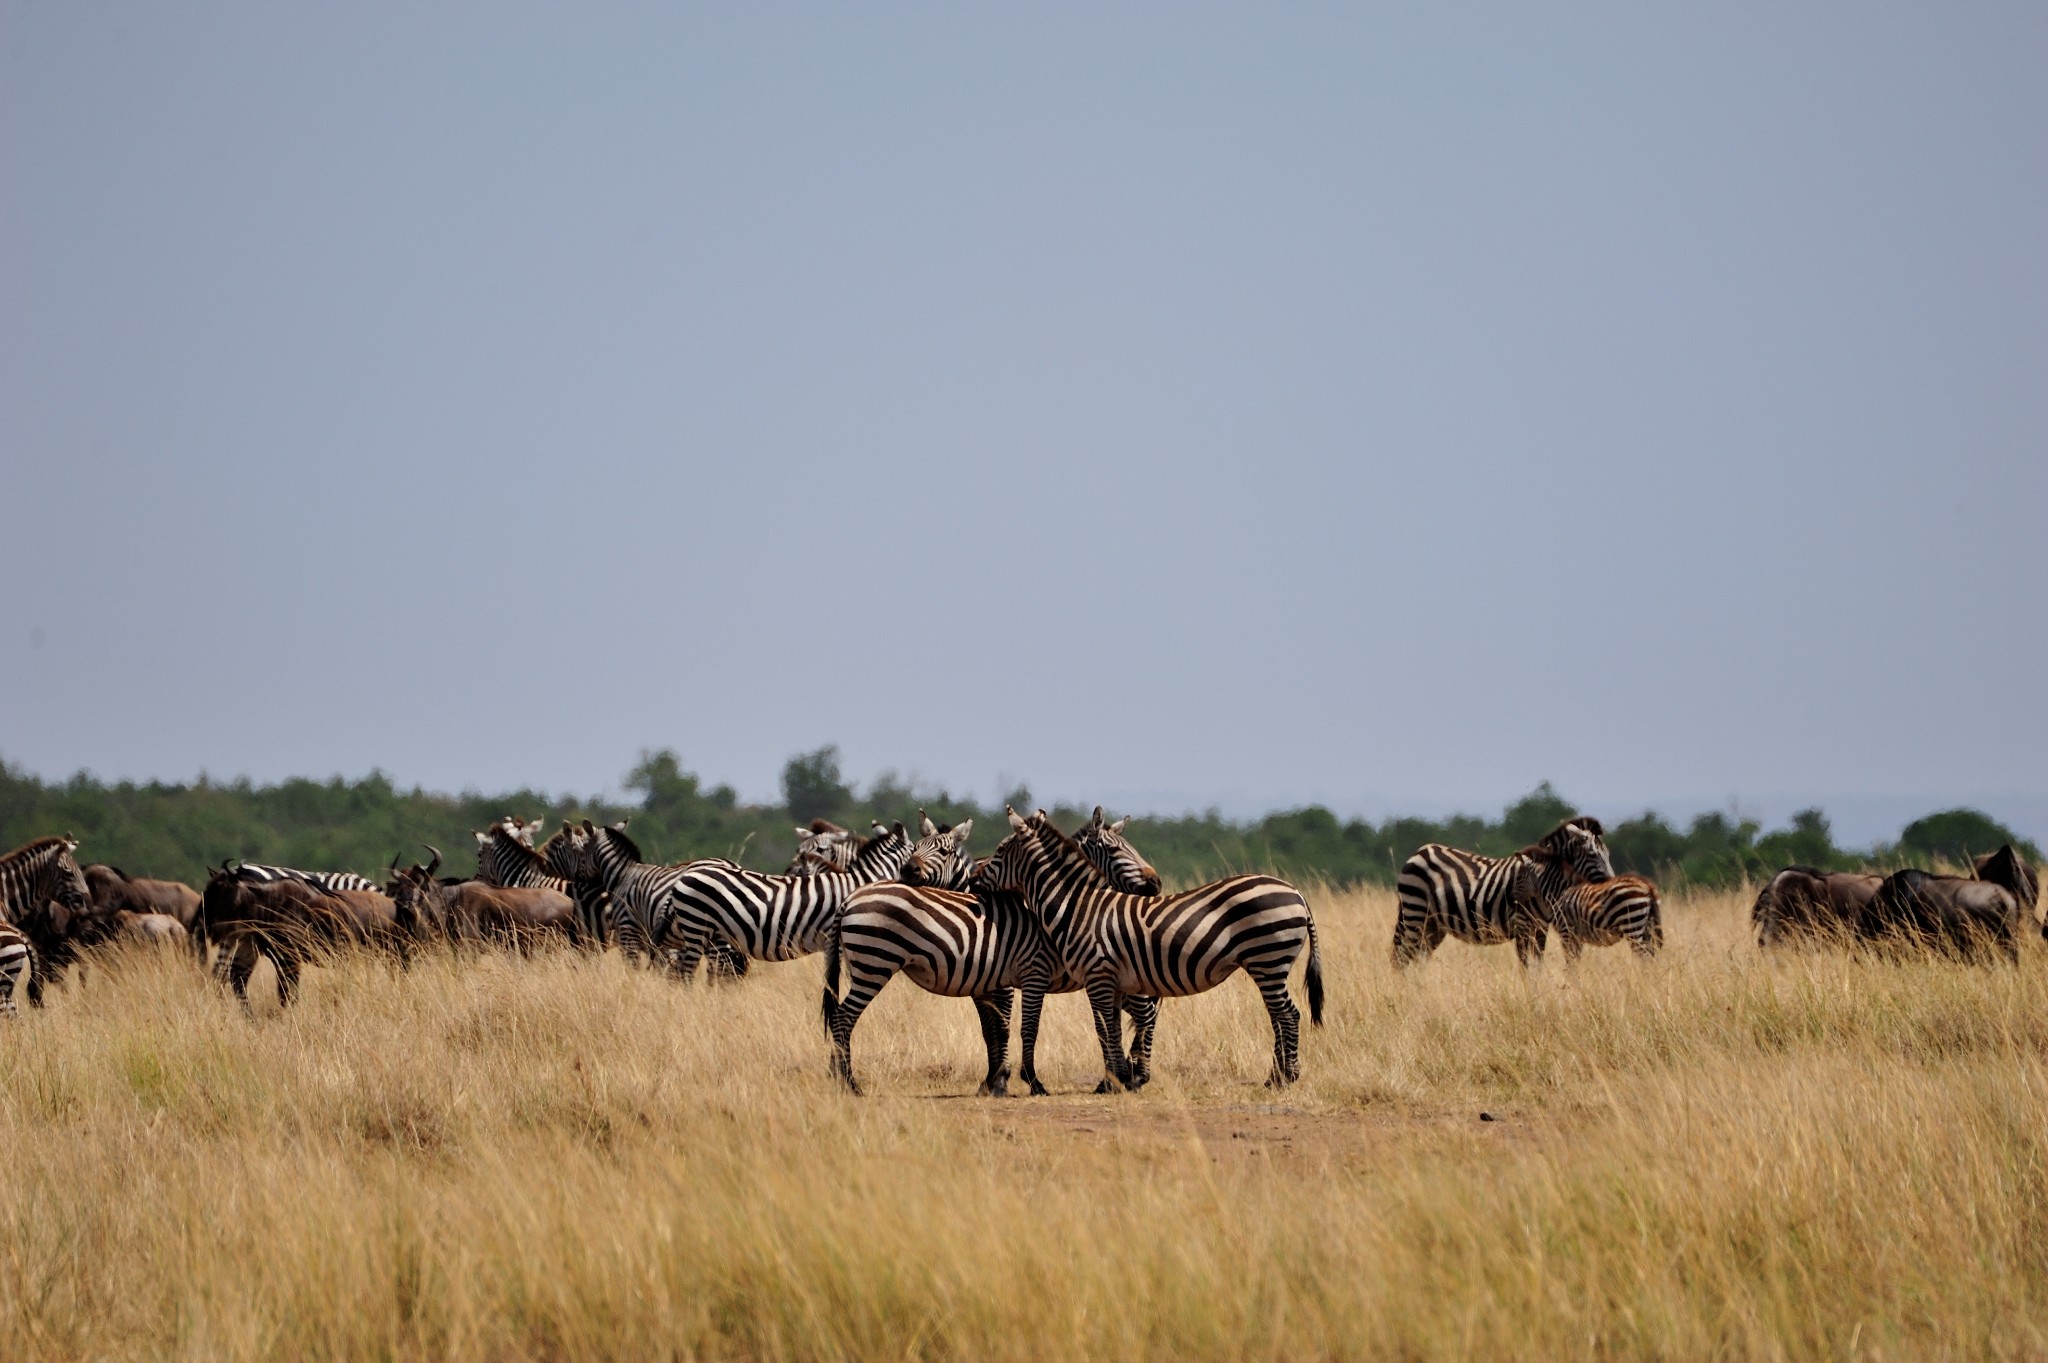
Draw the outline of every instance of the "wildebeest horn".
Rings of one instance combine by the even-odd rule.
[[[425,877],[431,881],[442,860],[442,853],[436,848],[425,843],[421,844],[432,854],[432,863],[426,868]]]

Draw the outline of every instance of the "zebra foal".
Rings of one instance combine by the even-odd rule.
[[[1489,857],[1439,844],[1426,844],[1406,860],[1397,881],[1398,909],[1392,948],[1392,963],[1398,968],[1429,957],[1448,935],[1477,946],[1514,942],[1521,965],[1540,962],[1547,942],[1550,902],[1571,885],[1610,879],[1614,874],[1600,821],[1583,815],[1562,823],[1533,845],[1504,858]]]
[[[1624,874],[1602,881],[1572,885],[1554,895],[1548,907],[1568,963],[1577,961],[1586,946],[1610,946],[1625,940],[1638,958],[1647,959],[1654,956],[1663,946],[1660,897],[1656,885],[1643,877]]]

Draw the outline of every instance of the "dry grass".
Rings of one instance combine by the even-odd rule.
[[[303,1005],[283,1016],[267,998],[247,1017],[178,961],[123,961],[0,1033],[0,1353],[11,1359],[930,1357],[2040,1358],[2048,1355],[2048,964],[2034,941],[2018,970],[1815,955],[1766,964],[1746,942],[1736,897],[1674,902],[1666,958],[1643,970],[1617,947],[1523,983],[1509,950],[1447,946],[1427,970],[1397,978],[1386,964],[1390,894],[1319,895],[1333,1017],[1304,1041],[1305,1082],[1279,1096],[1263,1090],[1269,1034],[1249,984],[1165,1006],[1154,1087],[1113,1101],[1085,1094],[1100,1070],[1079,998],[1054,999],[1040,1053],[1054,1099],[975,1100],[980,1045],[970,1005],[892,985],[855,1038],[868,1100],[834,1091],[816,1013],[817,962],[764,968],[737,989],[684,991],[610,961],[428,961],[405,976],[370,960],[309,972]]]

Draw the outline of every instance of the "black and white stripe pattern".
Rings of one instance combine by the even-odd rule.
[[[25,933],[6,922],[0,922],[0,1017],[11,1017],[16,1014],[15,995],[24,982],[33,979],[34,955],[30,941]]]
[[[382,892],[382,887],[362,876],[346,872],[309,872],[295,868],[242,862],[237,869],[237,874],[248,880],[267,882],[288,879],[311,885],[334,893],[349,892]]]
[[[473,833],[478,845],[478,880],[486,885],[510,888],[552,890],[569,896],[576,904],[577,944],[601,951],[610,938],[608,899],[601,888],[551,873],[546,860],[531,842],[543,821],[523,822],[508,816],[484,831]]]
[[[38,838],[0,857],[0,924],[5,924],[18,943],[6,949],[6,959],[21,962],[13,968],[15,982],[25,980],[30,1005],[39,1005],[46,982],[72,958],[72,943],[50,913],[53,905],[74,918],[90,909],[89,891],[81,868],[74,857],[79,842],[68,836]],[[7,988],[11,1010],[12,987]]]
[[[686,867],[643,924],[651,940],[677,950],[676,969],[687,979],[704,953],[722,942],[756,960],[785,961],[822,951],[836,926],[840,910],[854,889],[899,874],[912,846],[901,823],[871,839],[846,872],[820,870],[808,876],[778,876],[751,871],[729,863],[698,862]]]
[[[1613,873],[1602,827],[1596,819],[1581,817],[1564,822],[1533,846],[1504,858],[1489,857],[1438,844],[1425,845],[1404,862],[1397,884],[1399,906],[1391,951],[1397,968],[1428,957],[1448,934],[1478,946],[1514,941],[1521,964],[1540,961],[1547,942],[1550,903],[1570,885],[1609,879]]]
[[[879,992],[899,973],[933,994],[974,1000],[987,1050],[987,1070],[978,1093],[1002,1096],[1008,1083],[1007,1051],[1013,990],[1023,990],[1019,1072],[1034,1095],[1047,1092],[1035,1072],[1035,1046],[1045,994],[1080,989],[1083,982],[1065,970],[1036,916],[1017,892],[964,892],[975,868],[964,851],[972,820],[952,830],[935,825],[920,811],[922,836],[905,864],[902,883],[880,882],[855,891],[840,914],[837,932],[828,940],[823,1015],[833,1046],[833,1072],[858,1093],[852,1070],[851,1037],[858,1020]],[[1120,836],[1121,822],[1089,853],[1116,887],[1140,893],[1157,891],[1157,875]],[[1148,1058],[1158,1005],[1155,998],[1132,996],[1125,1004],[1134,1026],[1133,1059]],[[850,979],[845,999],[838,998],[841,961]]]
[[[625,831],[625,823],[599,827],[586,818],[579,826],[567,823],[539,849],[549,869],[578,883],[575,893],[581,911],[588,890],[605,896],[611,937],[629,962],[664,959],[675,969],[673,951],[653,928],[653,918],[678,880],[692,867],[706,865],[738,868],[723,859],[675,864],[658,864],[645,861],[638,846]],[[740,953],[720,945],[714,957],[714,974],[744,976],[748,960]]]
[[[1550,903],[1552,921],[1568,961],[1577,961],[1585,946],[1609,946],[1625,940],[1639,958],[1652,958],[1664,943],[1658,887],[1644,877],[1620,874],[1607,880],[1570,886],[1559,892]]]
[[[1077,846],[1039,811],[1027,820],[1010,811],[1012,832],[1030,830],[1030,838],[1006,838],[981,874],[989,888],[1019,890],[1044,927],[1065,971],[1082,981],[1090,999],[1108,1078],[1127,1089],[1135,1086],[1132,1066],[1122,1049],[1117,1017],[1123,998],[1136,994],[1169,998],[1206,992],[1241,969],[1253,978],[1267,1009],[1274,1033],[1274,1060],[1268,1084],[1289,1084],[1299,1075],[1299,1012],[1289,995],[1288,980],[1294,962],[1307,950],[1306,990],[1313,1022],[1321,1024],[1323,982],[1314,918],[1300,891],[1280,879],[1261,875],[1238,876],[1177,894],[1154,898],[1123,893],[1102,885],[1097,870]]]
[[[797,849],[784,874],[807,875],[822,870],[849,870],[854,859],[871,839],[855,835],[849,830],[823,819],[816,819],[808,826],[796,826]],[[874,828],[878,834],[884,830],[877,823]]]

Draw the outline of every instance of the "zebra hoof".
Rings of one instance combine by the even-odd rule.
[[[1035,1097],[1044,1097],[1049,1096],[1049,1090],[1037,1079],[1033,1078],[1028,1081],[1028,1095]]]
[[[985,1079],[977,1091],[977,1096],[988,1097],[1007,1097],[1007,1089],[1010,1073],[1008,1067],[1004,1067],[989,1079]]]

